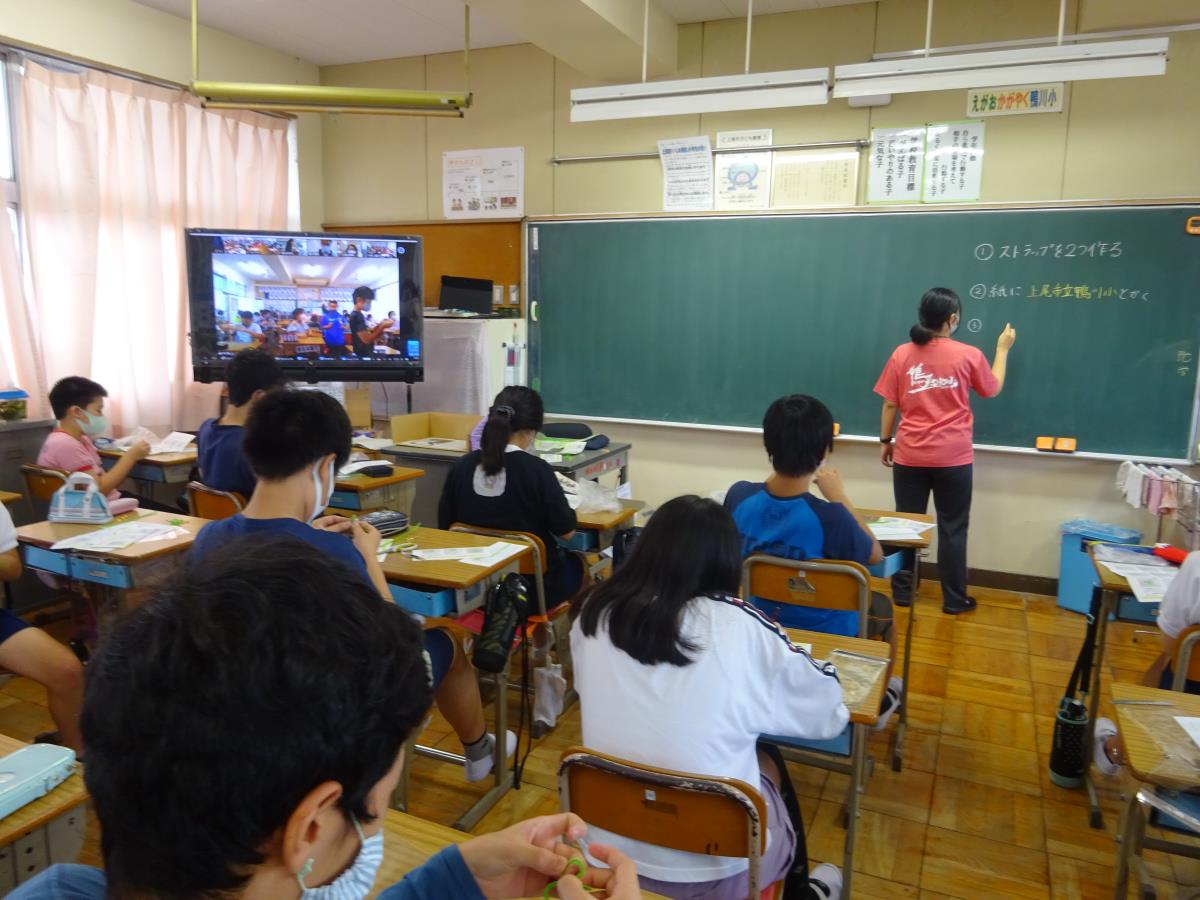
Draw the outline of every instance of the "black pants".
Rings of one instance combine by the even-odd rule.
[[[938,547],[937,559],[944,604],[958,606],[965,604],[967,597],[967,543],[973,480],[973,464],[950,467],[913,467],[896,464],[893,468],[893,481],[896,511],[926,513],[929,497],[932,490],[937,521]],[[892,576],[893,596],[903,600],[910,600],[912,591],[911,574],[906,570]]]

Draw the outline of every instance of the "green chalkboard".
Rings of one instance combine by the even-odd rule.
[[[892,349],[907,338],[921,293],[933,285],[951,286],[964,298],[963,324],[956,337],[991,353],[1006,321],[1018,329],[1004,394],[976,404],[976,443],[1031,449],[1039,435],[1076,437],[1079,451],[1181,459],[1189,458],[1200,332],[1200,237],[1186,234],[1185,223],[1200,207],[1175,205],[907,211],[530,222],[528,239],[530,296],[537,303],[531,370],[549,411],[561,414],[718,425],[757,426],[769,401],[790,391],[814,394],[830,406],[844,434],[875,435],[880,406],[871,389]]]

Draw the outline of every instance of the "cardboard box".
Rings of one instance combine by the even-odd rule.
[[[432,437],[468,441],[471,432],[481,419],[481,415],[437,412],[423,412],[391,417],[391,439],[396,443]]]

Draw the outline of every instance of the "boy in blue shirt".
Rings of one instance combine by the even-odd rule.
[[[381,537],[377,529],[362,520],[322,515],[335,489],[337,471],[347,462],[351,452],[352,431],[347,413],[336,400],[318,391],[279,389],[268,393],[257,402],[247,418],[242,448],[258,481],[244,511],[229,518],[209,523],[198,533],[189,555],[194,568],[254,535],[287,535],[303,540],[329,557],[347,565],[389,602],[393,599],[377,555]],[[466,780],[473,782],[484,779],[493,769],[495,738],[487,732],[475,671],[457,641],[443,628],[423,631],[425,649],[428,654],[438,707],[464,745]],[[514,733],[506,732],[506,756],[514,753],[516,740]]]
[[[255,537],[160,586],[149,601],[116,623],[89,664],[82,725],[89,752],[83,777],[103,832],[104,869],[58,864],[15,889],[10,900],[102,900],[114,897],[230,898],[359,898],[368,896],[383,861],[388,800],[401,775],[405,740],[419,729],[431,700],[418,625],[392,604],[383,602],[351,567],[312,554],[310,544],[296,538]],[[533,819],[447,847],[398,883],[383,886],[382,900],[473,900],[541,896],[548,882],[561,878],[558,897],[586,900],[585,886],[564,872],[586,827],[576,815],[564,813]],[[629,860],[609,847],[588,848],[612,869],[590,868],[582,880],[616,900],[640,899],[636,873]]]
[[[824,559],[852,561],[871,566],[883,560],[883,550],[849,500],[838,471],[824,466],[834,442],[834,419],[826,406],[814,397],[798,394],[782,397],[771,404],[763,419],[763,442],[774,471],[764,483],[738,482],[727,491],[725,502],[743,538],[743,556],[760,553],[796,560]],[[785,627],[857,637],[860,621],[857,612],[816,609],[752,598],[753,603]],[[873,592],[869,609],[868,636],[886,639],[896,652],[890,599]],[[892,678],[877,729],[883,727],[899,702],[901,679]],[[814,483],[826,499],[817,497],[809,490]]]
[[[229,363],[226,372],[229,405],[222,417],[205,421],[197,434],[198,460],[202,483],[217,490],[239,493],[244,499],[251,496],[256,480],[242,449],[244,425],[253,405],[268,391],[287,384],[287,378],[275,358],[261,350],[251,349],[238,352]]]

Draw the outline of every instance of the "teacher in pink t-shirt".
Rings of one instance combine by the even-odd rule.
[[[943,596],[943,612],[957,614],[975,609],[975,600],[967,596],[967,542],[973,478],[973,417],[970,402],[971,389],[986,399],[1000,394],[1005,380],[1008,353],[1017,335],[1009,324],[998,338],[996,352],[991,367],[979,348],[957,342],[952,337],[961,319],[961,302],[955,291],[937,286],[924,293],[919,306],[919,322],[910,331],[911,341],[896,348],[873,389],[884,399],[881,424],[881,462],[892,469],[896,509],[900,512],[926,512],[932,491],[937,520],[939,573]],[[912,603],[911,573],[905,571],[892,576],[893,601],[906,607]],[[896,430],[897,412],[901,423]]]

